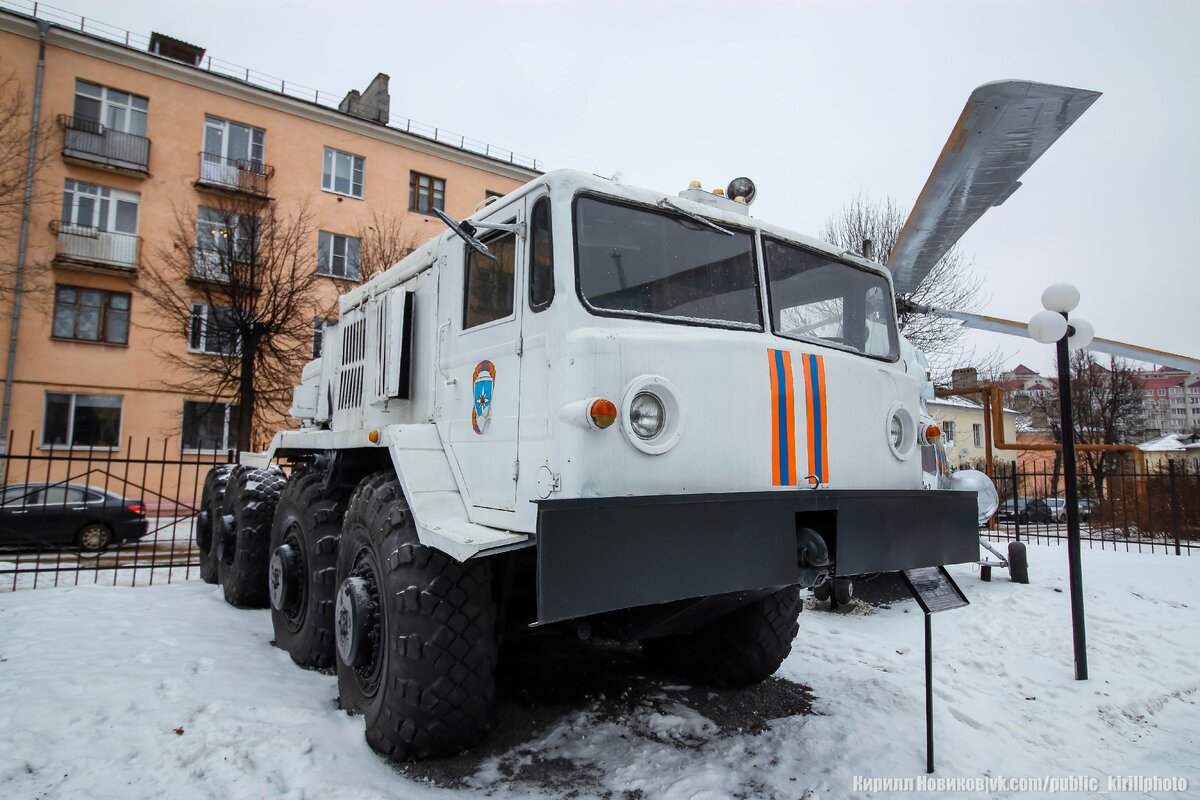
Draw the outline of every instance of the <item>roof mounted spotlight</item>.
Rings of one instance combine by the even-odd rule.
[[[726,196],[738,202],[742,202],[748,205],[753,202],[756,196],[756,188],[754,182],[750,179],[746,177],[739,177],[734,179],[729,183],[725,193]]]

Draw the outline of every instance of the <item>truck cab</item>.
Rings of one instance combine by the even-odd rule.
[[[478,210],[466,221],[480,250],[450,229],[383,274],[341,298],[341,320],[326,330],[323,359],[308,369],[294,409],[302,431],[280,434],[271,450],[285,456],[328,444],[339,450],[389,447],[425,541],[464,559],[530,546],[538,552],[539,623],[645,604],[824,577],[970,560],[977,556],[975,498],[924,488],[921,447],[933,447],[922,414],[927,378],[916,358],[903,356],[889,272],[878,263],[751,217],[748,203],[693,187],[671,196],[572,171],[555,171]],[[816,533],[831,562],[821,569],[796,563],[797,529]],[[656,589],[613,579],[632,570]]]

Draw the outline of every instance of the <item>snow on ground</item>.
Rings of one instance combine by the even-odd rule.
[[[337,711],[334,677],[294,667],[286,654],[272,647],[269,615],[225,606],[217,587],[188,583],[134,589],[91,586],[0,594],[0,798],[440,798],[461,797],[768,798],[897,796],[854,789],[854,776],[902,778],[924,777],[922,618],[911,601],[849,614],[809,609],[801,616],[800,635],[777,680],[752,697],[769,699],[790,681],[811,687],[812,713],[796,713],[738,729],[706,717],[723,697],[664,679],[648,684],[636,660],[622,669],[644,689],[633,698],[584,693],[574,702],[543,709],[527,732],[502,731],[507,742],[458,763],[454,781],[434,765],[402,773],[374,755],[363,740],[362,721]],[[1200,560],[1097,550],[1083,552],[1091,680],[1073,681],[1066,547],[1032,546],[1030,586],[1012,585],[1001,570],[986,584],[967,566],[951,568],[973,605],[934,616],[937,770],[939,778],[1096,778],[1104,791],[1108,775],[1185,777],[1192,793],[1200,786],[1200,631]],[[1032,797],[1040,793],[994,788],[979,797]],[[552,665],[532,682],[560,679]],[[1174,797],[1174,790],[1124,796]]]

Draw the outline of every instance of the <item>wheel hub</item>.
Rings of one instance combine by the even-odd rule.
[[[279,546],[272,555],[269,565],[268,576],[270,600],[273,609],[280,611],[293,607],[297,598],[297,582],[301,572],[299,555],[291,545],[285,543]]]
[[[217,556],[219,560],[231,565],[235,548],[234,535],[236,521],[234,515],[223,515],[217,517],[214,521],[215,534],[217,538]]]
[[[375,614],[367,580],[358,576],[352,576],[345,579],[339,588],[335,605],[335,638],[338,654],[343,663],[356,668],[364,666],[369,662],[371,654],[370,638]]]

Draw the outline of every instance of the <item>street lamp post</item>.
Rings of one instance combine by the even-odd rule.
[[[1082,681],[1088,678],[1081,561],[1081,539],[1079,522],[1075,440],[1071,394],[1070,352],[1087,346],[1094,334],[1091,324],[1081,319],[1068,321],[1068,315],[1079,303],[1079,291],[1071,284],[1054,284],[1046,289],[1041,299],[1045,310],[1034,315],[1029,324],[1030,334],[1037,341],[1056,344],[1057,355],[1068,538],[1069,577],[1073,635],[1075,678]]]

